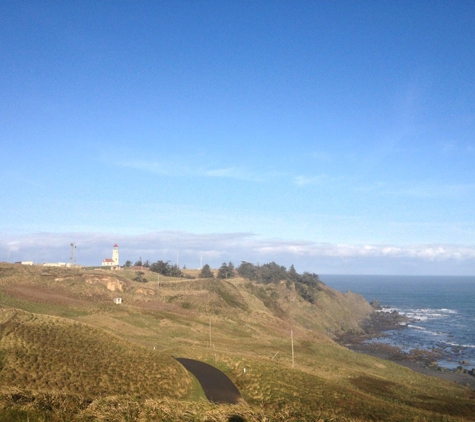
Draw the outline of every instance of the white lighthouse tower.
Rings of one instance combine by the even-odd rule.
[[[120,268],[119,261],[119,248],[117,244],[114,244],[113,248],[112,257],[113,258],[107,258],[102,261],[102,266],[105,267],[109,267],[112,269],[116,270]]]
[[[114,244],[113,248],[112,259],[114,261],[114,265],[117,266],[119,266],[119,248],[117,244]]]

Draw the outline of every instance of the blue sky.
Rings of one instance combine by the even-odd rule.
[[[0,260],[69,261],[69,243],[78,244],[78,263],[96,265],[111,254],[112,244],[119,243],[122,259],[170,260],[194,268],[202,261],[218,267],[223,261],[276,262],[319,273],[404,274],[475,274],[475,3],[468,1],[387,2],[369,1],[100,1],[96,2],[50,1],[0,1]]]

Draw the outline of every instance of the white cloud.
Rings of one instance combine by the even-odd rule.
[[[468,195],[467,194],[473,195],[475,189],[475,184],[471,183],[447,184],[423,183],[414,183],[416,184],[392,188],[392,194],[415,197],[416,198],[455,198]]]
[[[321,174],[323,175],[311,176],[307,176],[299,175],[294,177],[294,183],[298,186],[319,185],[326,183],[329,183],[329,178],[327,175]]]
[[[227,178],[231,179],[249,181],[255,181],[260,182],[265,180],[268,176],[264,177],[256,174],[244,168],[240,167],[229,167],[227,168],[204,170],[199,171],[199,174],[202,175],[213,177]]]
[[[139,171],[158,175],[169,176],[187,176],[204,177],[223,178],[248,181],[256,181],[260,182],[275,176],[271,174],[258,174],[243,167],[232,166],[222,168],[218,167],[216,168],[193,165],[189,165],[181,159],[179,160],[168,160],[165,162],[157,160],[119,159],[114,164],[120,167],[134,169]]]
[[[158,161],[149,161],[143,160],[132,159],[128,160],[120,160],[115,163],[118,167],[129,168],[149,173],[161,175],[181,175],[185,174],[190,173],[189,169],[181,164],[174,164],[166,163]]]

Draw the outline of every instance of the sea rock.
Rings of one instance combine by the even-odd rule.
[[[462,367],[464,366],[458,366],[454,371],[454,372],[459,373],[467,373],[468,375],[469,371],[466,369]]]
[[[371,306],[376,310],[382,310],[382,307],[380,303],[377,299],[374,298],[370,303]]]

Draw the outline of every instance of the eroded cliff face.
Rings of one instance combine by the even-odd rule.
[[[308,288],[303,292],[293,283],[282,282],[274,284],[260,284],[241,278],[225,280],[194,280],[162,283],[156,297],[148,293],[148,288],[140,287],[134,288],[134,299],[141,295],[144,301],[159,301],[178,305],[188,310],[204,314],[220,315],[228,319],[238,321],[252,321],[260,324],[286,327],[291,326],[335,338],[347,332],[362,333],[374,310],[364,297],[352,292],[342,293],[331,288],[322,283],[314,288]]]
[[[105,276],[89,275],[85,277],[85,284],[95,285],[100,284],[106,287],[110,291],[115,292],[115,291],[119,292],[123,292],[125,290],[126,284],[124,281],[120,280],[113,276]]]
[[[323,332],[333,338],[340,335],[345,332],[363,332],[362,324],[370,318],[374,311],[370,304],[360,295],[352,292],[342,293],[331,288],[322,283],[318,288],[314,294],[311,303],[300,296],[295,290],[295,288],[290,288],[291,303],[286,307],[288,313],[297,321],[302,321],[302,326]]]
[[[79,268],[56,268],[37,266],[26,268],[22,265],[0,265],[0,290],[17,299],[39,303],[52,304],[62,306],[71,306],[78,308],[104,302],[110,301],[119,294],[121,296],[130,289],[131,282],[124,277],[99,270],[87,270]]]
[[[373,314],[375,310],[371,304],[367,302],[365,298],[362,295],[349,291],[343,294],[344,298],[344,302],[348,309],[354,317],[359,320],[366,318]]]
[[[371,306],[361,295],[354,293],[342,293],[334,290],[322,283],[303,291],[291,283],[283,282],[264,284],[256,283],[243,278],[234,278],[226,280],[196,280],[176,282],[166,282],[160,284],[159,297],[153,298],[143,293],[144,300],[155,301],[159,300],[167,303],[179,305],[188,310],[204,314],[210,314],[219,315],[231,320],[261,322],[265,324],[272,324],[276,326],[288,327],[292,326],[324,334],[334,338],[347,331],[356,332],[363,332],[362,325],[363,321],[369,319],[374,310]],[[135,290],[136,294],[141,292],[141,288]]]

